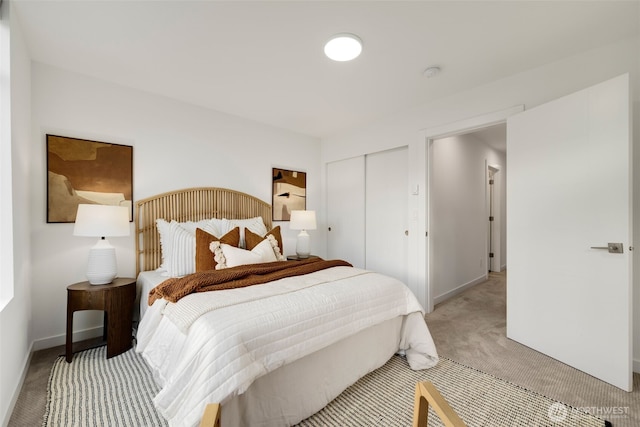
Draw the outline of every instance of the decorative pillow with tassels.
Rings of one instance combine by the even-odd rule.
[[[272,236],[275,240],[276,246],[274,246],[274,251],[276,254],[277,260],[281,261],[286,259],[283,257],[284,252],[283,243],[282,239],[280,226],[276,226],[270,231],[261,236],[247,229],[245,231],[245,237],[246,249],[251,250],[257,245],[270,236]]]
[[[210,251],[213,252],[215,260],[217,264],[215,268],[218,270],[235,266],[271,262],[278,261],[274,247],[277,248],[277,241],[270,235],[250,251],[225,244],[218,241],[213,241],[210,245]]]
[[[217,242],[227,244],[235,247],[239,246],[240,236],[240,231],[239,227],[236,227],[223,236],[219,238],[199,228],[196,231],[196,253],[195,264],[197,272],[216,269],[217,262],[214,255],[210,249],[211,242]]]

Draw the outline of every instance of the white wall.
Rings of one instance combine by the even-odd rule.
[[[29,202],[30,160],[30,79],[31,69],[29,55],[25,44],[17,15],[10,10],[12,3],[4,1],[2,8],[2,21],[9,20],[10,26],[10,58],[4,56],[1,58],[3,65],[10,64],[10,76],[3,76],[3,84],[10,78],[11,110],[11,138],[1,142],[11,144],[13,232],[13,278],[14,294],[12,299],[0,312],[0,402],[0,424],[7,425],[30,358],[32,338],[31,329],[31,303],[29,245],[30,231],[26,213],[30,210]],[[12,205],[3,201],[3,207]]]
[[[46,224],[46,150],[45,133],[130,145],[134,146],[134,199],[139,200],[165,191],[196,186],[211,186],[224,187],[248,193],[269,202],[271,198],[271,168],[275,166],[307,172],[307,209],[318,209],[320,202],[320,145],[317,139],[278,129],[247,120],[160,97],[34,62],[32,72],[32,173],[30,222],[32,236],[33,335],[36,349],[64,343],[65,328],[66,286],[86,279],[84,274],[89,247],[94,244],[94,239],[71,236],[73,224]],[[111,238],[110,242],[116,247],[120,277],[135,276],[134,235],[127,238]],[[100,312],[78,312],[73,320],[75,331],[101,326]],[[282,223],[285,253],[295,253],[295,232],[288,230],[288,223]],[[325,254],[324,239],[312,239],[312,253]]]
[[[486,280],[488,268],[487,262],[488,214],[486,185],[487,177],[486,164],[505,165],[505,156],[487,145],[472,134],[451,137],[434,140],[430,150],[430,216],[429,220],[431,268],[430,277],[436,304],[475,284]],[[499,199],[504,205],[505,195],[500,195]]]
[[[435,128],[524,104],[528,109],[533,107],[628,72],[631,80],[635,130],[634,135],[635,154],[640,150],[640,84],[638,53],[640,49],[640,38],[636,37],[570,57],[466,91],[407,110],[364,127],[323,140],[322,155],[323,163],[407,145],[410,151],[409,177],[411,185],[426,186],[425,169],[423,161],[425,141],[422,129]],[[418,214],[416,220],[410,223],[410,236],[416,236],[411,242],[410,253],[425,253],[426,239],[420,228],[426,223],[426,195],[422,192],[417,196],[410,198],[410,211]],[[634,284],[634,325],[635,329],[634,352],[636,370],[640,370],[640,274],[636,272]],[[634,196],[636,211],[634,225],[634,240],[640,243],[640,162],[638,156],[634,178]],[[411,278],[426,288],[426,272],[423,259],[417,259],[409,273]],[[640,256],[634,260],[635,271],[640,272]]]

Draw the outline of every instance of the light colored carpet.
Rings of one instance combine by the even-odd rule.
[[[404,358],[395,355],[387,364],[358,381],[317,414],[302,422],[299,426],[333,427],[368,426],[401,427],[411,425],[413,413],[413,393],[416,382],[428,380],[434,383],[464,421],[471,426],[551,425],[568,426],[604,426],[604,421],[533,392],[444,358],[433,368],[421,371],[412,371]],[[139,355],[132,350],[111,359],[105,359],[105,346],[76,354],[73,363],[69,364],[61,357],[54,363],[49,384],[49,397],[43,425],[47,427],[136,426],[163,426],[168,425],[153,407],[152,398],[157,392],[150,370]],[[433,412],[430,416],[429,426],[442,426]]]
[[[432,313],[426,315],[427,322],[434,338],[438,352],[466,365],[473,367],[575,407],[583,408],[612,422],[615,427],[629,427],[640,426],[640,374],[634,374],[633,393],[628,393],[512,340],[506,338],[506,273],[490,273],[488,281],[473,287],[458,295],[438,305]]]

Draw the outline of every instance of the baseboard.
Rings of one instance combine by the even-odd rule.
[[[489,275],[484,275],[479,277],[465,284],[459,286],[441,295],[434,298],[434,305],[438,304],[474,286],[487,280]]]
[[[66,334],[58,335],[40,339],[34,341],[33,346],[33,351],[36,351],[66,344]],[[102,335],[104,327],[100,326],[73,332],[73,342],[94,338]]]
[[[633,359],[633,372],[636,373],[640,373],[640,360],[637,359]]]
[[[28,351],[28,353],[24,363],[22,367],[22,371],[17,385],[14,391],[6,413],[5,417],[2,421],[2,427],[8,426],[11,417],[23,385],[26,378],[32,357],[34,344],[32,342]]]

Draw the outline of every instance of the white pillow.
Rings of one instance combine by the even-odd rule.
[[[160,268],[165,271],[162,274],[170,277],[180,277],[195,272],[195,261],[196,247],[195,232],[196,228],[200,228],[214,235],[219,236],[219,226],[222,220],[214,219],[208,219],[195,222],[191,221],[183,222],[178,222],[174,220],[168,222],[163,219],[156,219],[157,230],[160,234],[160,241],[162,253],[162,264]]]
[[[240,265],[254,264],[277,261],[276,255],[270,242],[266,238],[250,251],[232,246],[227,244],[216,242],[211,243],[210,248],[215,255],[216,263],[217,261],[216,269],[220,269],[232,267]]]
[[[246,248],[245,239],[245,228],[247,228],[256,234],[263,236],[267,234],[267,230],[262,217],[253,217],[255,218],[243,219],[223,219],[220,225],[221,236],[225,234],[236,227],[240,227],[240,241],[239,246],[242,248]]]

